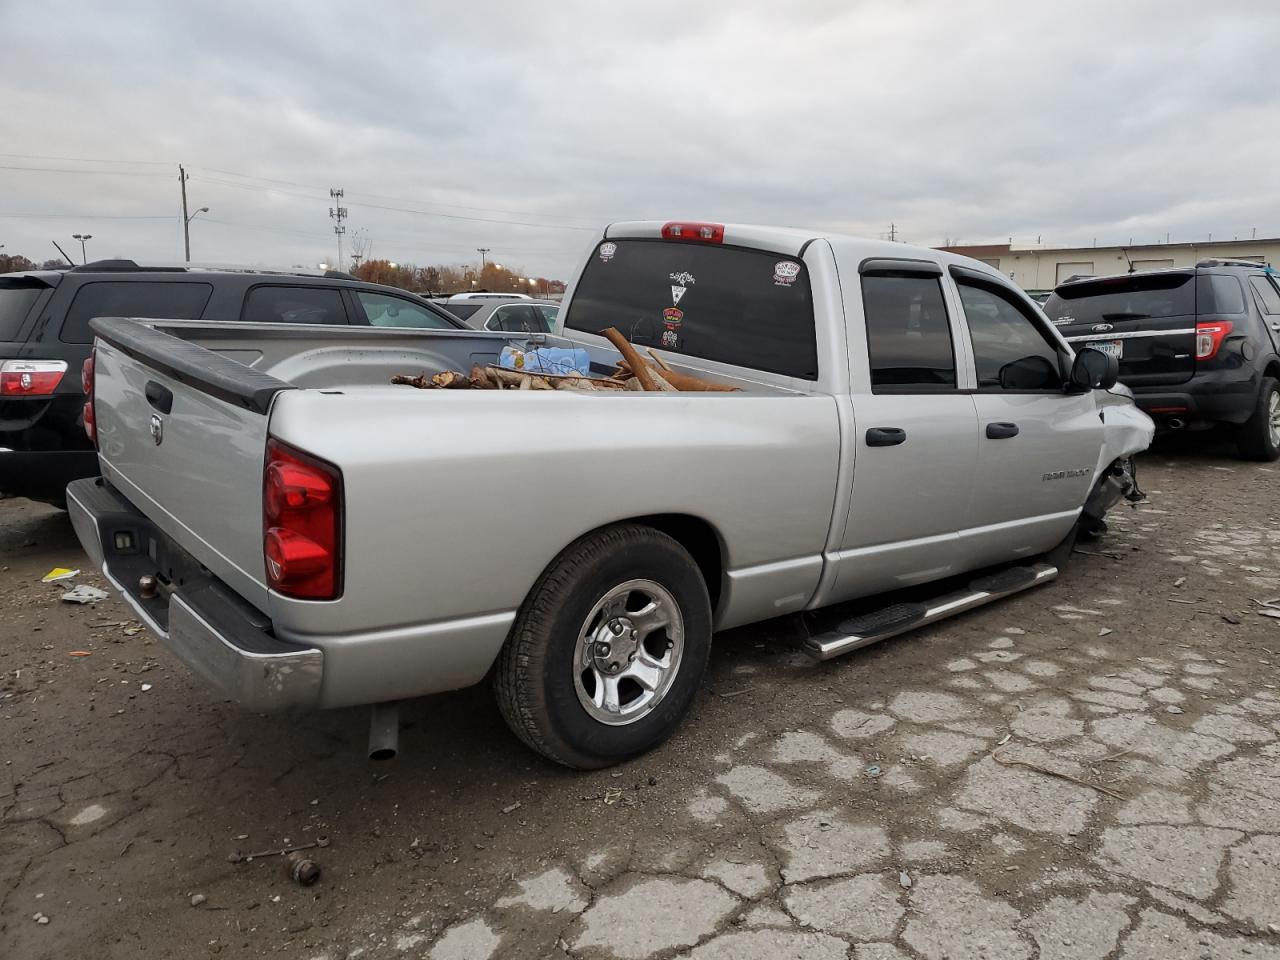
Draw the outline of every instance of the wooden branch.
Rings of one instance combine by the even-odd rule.
[[[741,389],[738,387],[721,384],[672,370],[662,369],[659,375],[678,390],[692,392],[735,392]]]
[[[658,392],[679,392],[678,388],[669,382],[666,378],[667,374],[651,369],[650,368],[649,373],[653,381]]]
[[[473,386],[469,378],[458,372],[447,370],[433,376],[431,380],[436,387],[447,389],[469,389]]]
[[[470,384],[473,389],[501,389],[500,385],[489,378],[486,368],[474,364],[470,371],[469,378]]]
[[[404,375],[394,375],[391,379],[391,384],[398,384],[409,385],[421,389],[430,389],[435,386],[424,372],[421,376],[415,377]]]
[[[646,351],[656,364],[665,372],[670,372],[671,368],[662,358],[651,349],[646,348]]]
[[[648,366],[635,348],[620,331],[613,327],[602,330],[602,335],[606,337],[625,358],[631,370],[646,391],[656,391],[662,389],[655,381],[652,369]]]

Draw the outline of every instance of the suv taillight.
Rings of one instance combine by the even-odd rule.
[[[343,502],[341,473],[338,468],[271,438],[268,442],[263,488],[264,555],[267,580],[270,588],[286,596],[313,600],[333,600],[341,594],[341,529]]]
[[[60,383],[67,369],[67,363],[63,361],[25,360],[7,360],[0,363],[0,397],[41,397],[53,394]]]
[[[83,361],[81,372],[81,386],[86,398],[83,408],[82,417],[85,432],[89,439],[97,447],[96,420],[94,401],[94,384],[95,352]]]
[[[1233,325],[1229,320],[1207,320],[1196,322],[1196,360],[1203,360],[1211,359],[1216,356],[1225,338],[1231,333]]]

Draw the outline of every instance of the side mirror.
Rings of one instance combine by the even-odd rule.
[[[1118,382],[1119,372],[1119,360],[1114,355],[1086,347],[1076,353],[1069,377],[1069,386],[1075,390],[1085,392],[1094,389],[1108,390]]]
[[[1058,390],[1061,384],[1061,369],[1043,356],[1031,355],[1010,362],[1001,367],[998,374],[1001,388],[1008,390]]]

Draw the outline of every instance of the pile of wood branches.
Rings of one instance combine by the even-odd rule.
[[[471,389],[570,390],[604,392],[620,390],[659,392],[700,391],[735,391],[739,388],[716,383],[672,370],[655,354],[650,351],[651,363],[614,327],[601,332],[622,354],[613,376],[605,378],[587,376],[577,372],[563,374],[535,373],[493,365],[472,367],[469,375],[449,370],[429,377],[425,372],[420,376],[397,375],[392,377],[392,384],[405,384],[421,389]]]

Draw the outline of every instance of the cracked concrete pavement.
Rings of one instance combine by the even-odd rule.
[[[804,621],[781,620],[718,637],[705,690],[684,727],[661,749],[616,769],[583,774],[552,767],[523,749],[503,726],[483,687],[419,702],[406,709],[401,758],[382,766],[363,759],[367,715],[357,709],[287,718],[252,715],[215,698],[136,625],[115,598],[87,607],[59,603],[62,587],[37,582],[51,566],[81,567],[79,581],[99,586],[61,513],[21,501],[0,501],[0,957],[273,956],[283,960],[560,958],[635,960],[646,957],[985,960],[1280,960],[1280,622],[1259,615],[1257,601],[1280,596],[1280,526],[1273,500],[1280,467],[1240,463],[1197,440],[1145,456],[1140,475],[1151,502],[1115,515],[1111,532],[1049,587],[822,665],[796,652]],[[305,889],[290,882],[278,856],[231,863],[228,856],[320,840],[321,882]]]

